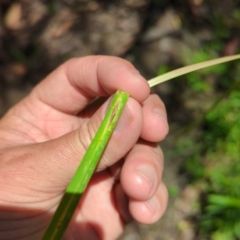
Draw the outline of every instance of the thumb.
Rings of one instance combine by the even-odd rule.
[[[103,119],[110,100],[107,100],[97,111],[91,118],[83,122],[83,124],[76,130],[56,139],[49,141],[19,148],[21,151],[17,161],[13,159],[14,163],[14,168],[17,169],[18,179],[25,188],[28,186],[32,189],[50,192],[54,194],[62,192],[67,186],[75,172]],[[142,110],[140,104],[135,100],[130,97],[124,110],[101,158],[97,170],[103,170],[117,162],[120,159],[131,149],[138,139],[142,128]]]

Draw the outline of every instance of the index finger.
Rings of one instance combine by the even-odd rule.
[[[139,102],[143,102],[148,97],[150,90],[147,82],[138,72],[131,63],[121,58],[108,56],[87,56],[89,57],[78,58],[69,60],[54,71],[32,91],[32,96],[37,98],[46,104],[62,112],[70,114],[76,114],[87,106],[94,98],[102,96],[107,96],[112,94],[118,90],[126,91]]]

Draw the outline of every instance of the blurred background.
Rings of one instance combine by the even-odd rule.
[[[0,115],[1,117],[11,106],[22,99],[42,79],[51,71],[69,58],[97,54],[120,56],[132,62],[147,79],[179,67],[227,55],[238,54],[240,49],[240,0],[108,0],[0,0]],[[167,211],[162,219],[155,224],[148,226],[135,223],[131,223],[119,240],[176,240],[231,240],[240,239],[240,80],[240,60],[202,70],[159,85],[153,89],[166,103],[170,124],[170,134],[164,142],[160,143],[165,155],[165,165],[164,180],[169,190],[170,199]]]

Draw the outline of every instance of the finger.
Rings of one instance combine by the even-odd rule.
[[[129,199],[128,197],[123,190],[121,185],[122,184],[118,183],[114,186],[114,193],[115,201],[115,205],[117,209],[122,221],[126,224],[130,222],[132,219],[132,217],[129,211]]]
[[[164,139],[168,133],[169,129],[167,119],[167,115],[165,106],[161,99],[156,94],[152,94],[142,103],[143,113],[143,126],[141,134],[141,138],[151,142],[158,142]],[[70,126],[71,130],[78,128],[82,124],[83,120],[89,119],[97,110],[103,103],[107,99],[103,97],[92,103],[85,108],[78,116],[78,117],[66,115],[64,116],[67,118],[68,126]],[[65,125],[64,131],[68,130]],[[58,134],[62,133],[59,129],[58,130]],[[56,116],[56,114],[53,115]]]
[[[55,194],[63,191],[69,182],[87,149],[101,122],[105,114],[107,106],[109,105],[109,99],[96,113],[77,130],[56,139],[50,141],[23,147],[14,154],[18,155],[18,151],[22,152],[19,156],[17,161],[13,158],[11,162],[14,166],[12,165],[17,171],[19,178],[25,182],[21,184],[25,187],[32,185],[31,188],[38,189]],[[118,161],[121,158],[131,149],[139,137],[142,125],[142,112],[140,104],[134,99],[130,98],[127,104],[111,138],[101,158],[98,169],[104,169]]]
[[[65,113],[71,114],[75,114],[83,109],[95,98],[99,96],[108,96],[119,90],[127,91],[132,97],[141,102],[145,100],[149,94],[149,87],[146,81],[128,61],[116,57],[98,56],[87,56],[89,57],[78,58],[70,60],[61,66],[51,74],[35,88],[31,96],[33,99],[37,99],[52,107],[53,108]]]
[[[161,218],[165,211],[167,206],[168,198],[168,192],[165,185],[161,183],[155,195],[149,199],[145,201],[138,201],[134,199],[130,199],[129,205],[129,209],[132,216],[135,220],[141,223],[145,224],[149,224],[153,223],[157,221]]]
[[[166,111],[164,104],[161,100],[156,94],[152,94],[144,101],[142,105],[143,107],[143,128],[141,133],[141,137],[146,140],[152,142],[158,142],[164,139],[166,136],[169,130]]]
[[[130,197],[137,200],[146,200],[153,196],[156,192],[160,183],[163,169],[163,156],[161,151],[159,147],[155,144],[148,144],[145,142],[137,143],[127,156],[121,171],[120,179],[124,192]]]

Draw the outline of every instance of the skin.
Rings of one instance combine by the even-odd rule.
[[[161,178],[163,169],[163,155],[157,143],[165,138],[168,131],[168,126],[165,108],[163,102],[155,95],[151,95],[149,87],[145,80],[130,63],[117,57],[95,56],[71,59],[59,67],[34,88],[28,96],[12,108],[0,121],[0,239],[6,239],[25,240],[40,239],[48,225],[53,214],[69,182],[103,118],[110,101],[109,97],[118,89],[129,92],[131,96],[104,153],[86,192],[83,197],[66,232],[64,239],[91,239],[112,240],[119,236],[127,223],[133,219],[144,224],[152,224],[162,216],[166,208],[168,196],[166,188]],[[105,97],[93,102],[96,97]]]

